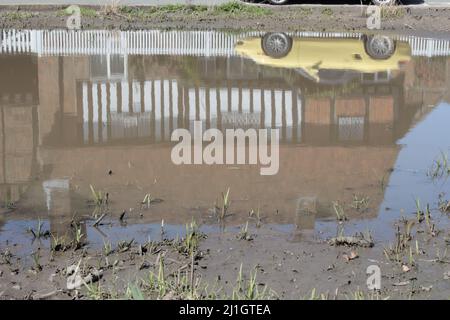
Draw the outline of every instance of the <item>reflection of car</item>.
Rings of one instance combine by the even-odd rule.
[[[252,59],[258,64],[281,68],[296,69],[300,74],[319,81],[319,74],[327,70],[344,70],[362,73],[373,73],[396,70],[411,59],[411,50],[409,44],[405,42],[396,42],[388,37],[380,35],[370,36],[363,36],[362,39],[354,38],[292,38],[284,33],[268,33],[261,38],[257,37],[249,38],[238,42],[235,49],[238,54]]]

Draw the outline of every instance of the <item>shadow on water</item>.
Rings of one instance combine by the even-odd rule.
[[[64,234],[75,218],[87,221],[83,232],[92,243],[101,245],[104,238],[158,238],[162,219],[171,237],[183,232],[185,223],[194,217],[207,232],[218,232],[219,228],[213,208],[221,193],[230,188],[232,203],[226,225],[235,228],[249,219],[249,212],[260,212],[261,221],[285,232],[322,231],[335,225],[336,200],[345,207],[347,216],[356,226],[367,221],[379,226],[386,222],[385,207],[395,207],[398,196],[407,209],[414,210],[414,201],[408,202],[404,190],[410,194],[429,185],[424,168],[398,157],[404,150],[433,162],[434,154],[420,155],[420,149],[407,149],[422,136],[437,149],[449,150],[443,139],[435,139],[436,131],[425,119],[436,110],[448,110],[450,79],[450,41],[412,37],[367,36],[356,34],[286,33],[256,33],[228,34],[206,31],[147,31],[133,32],[103,31],[77,32],[24,30],[1,33],[0,76],[1,139],[0,194],[3,207],[0,216],[0,244],[12,238],[26,239],[25,229],[42,217],[53,234]],[[272,176],[261,176],[259,165],[175,165],[171,160],[171,133],[179,127],[192,133],[194,120],[202,122],[204,128],[276,128],[280,129],[279,172]],[[109,197],[107,228],[94,228],[93,189]],[[403,169],[418,172],[419,180],[398,179],[395,186],[389,184],[391,176]],[[412,138],[401,148],[399,142],[420,123],[425,123],[418,138]],[[432,202],[438,187],[422,201]],[[158,201],[142,204],[147,194]],[[364,200],[369,204],[362,209],[354,204]],[[119,216],[125,211],[124,220],[119,223]]]

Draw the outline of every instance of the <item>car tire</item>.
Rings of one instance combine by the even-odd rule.
[[[269,3],[275,5],[282,5],[286,4],[291,0],[268,0]]]
[[[372,58],[378,60],[384,60],[389,58],[395,53],[396,47],[396,42],[389,37],[381,35],[373,35],[371,36],[366,36],[363,41],[364,41],[364,45],[366,53]]]
[[[279,59],[284,57],[288,55],[292,48],[293,43],[292,38],[288,35],[284,33],[268,33],[263,36],[261,42],[261,46],[264,54],[272,58]]]
[[[381,6],[386,6],[395,5],[397,2],[397,0],[371,0],[374,5]]]

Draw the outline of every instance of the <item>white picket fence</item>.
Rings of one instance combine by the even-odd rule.
[[[58,30],[1,30],[0,35],[0,53],[23,53],[28,52],[35,53],[40,56],[51,55],[86,55],[111,54],[174,55],[203,56],[231,56],[236,55],[234,49],[236,42],[250,36],[261,36],[261,32],[248,32],[236,34],[211,31],[164,31],[156,30],[134,31],[110,31],[96,30],[80,31]],[[450,55],[450,40],[423,38],[411,36],[401,36],[395,38],[409,43],[412,49],[412,55],[429,57]],[[340,38],[360,38],[361,34],[355,33],[310,32],[299,32],[290,34],[294,36],[307,37]]]

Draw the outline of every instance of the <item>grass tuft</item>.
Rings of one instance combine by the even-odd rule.
[[[227,3],[217,6],[214,10],[216,14],[240,15],[255,16],[262,16],[269,15],[273,12],[270,9],[262,7],[245,4],[239,1],[232,1]]]
[[[7,12],[5,15],[6,18],[12,20],[24,20],[29,19],[35,16],[35,14],[30,12],[14,11],[10,11],[12,12]]]

